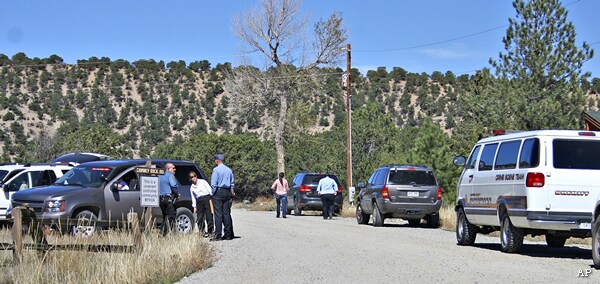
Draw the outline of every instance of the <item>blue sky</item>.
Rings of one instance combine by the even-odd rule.
[[[257,0],[172,0],[105,0],[97,1],[75,0],[5,0],[0,7],[0,52],[10,57],[20,51],[31,57],[47,57],[53,54],[59,55],[69,64],[92,56],[133,61],[140,59],[171,60],[184,60],[188,63],[197,60],[209,60],[214,67],[217,63],[232,62],[235,66],[240,62],[239,55],[245,46],[232,34],[232,17],[256,5]],[[314,21],[327,17],[334,11],[340,11],[349,31],[352,48],[352,66],[360,69],[363,74],[380,66],[386,66],[390,72],[394,65],[413,72],[451,71],[457,74],[471,74],[476,70],[489,66],[488,58],[497,58],[499,53],[504,51],[502,40],[510,17],[516,17],[510,0],[420,0],[416,1],[398,0],[303,0],[302,11]],[[600,22],[596,13],[600,10],[600,0],[568,0],[563,2],[569,12],[568,19],[576,26],[578,46],[584,41],[593,44],[592,48],[597,49],[595,57],[584,65],[584,71],[592,72],[592,77],[600,77]]]

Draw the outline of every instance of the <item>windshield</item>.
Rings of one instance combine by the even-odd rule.
[[[101,167],[83,166],[81,165],[73,168],[56,181],[55,184],[60,185],[79,185],[85,187],[101,187],[106,180],[113,168]]]

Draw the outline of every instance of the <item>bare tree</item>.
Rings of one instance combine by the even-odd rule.
[[[242,116],[250,111],[258,112],[272,123],[266,127],[268,137],[274,140],[277,154],[277,171],[285,171],[285,151],[284,140],[289,128],[289,123],[304,121],[288,117],[290,106],[297,105],[296,101],[305,99],[309,96],[319,95],[322,82],[318,67],[337,63],[344,50],[344,44],[347,39],[347,32],[338,13],[334,13],[325,21],[320,19],[315,25],[312,40],[308,41],[304,39],[308,19],[300,14],[300,0],[262,0],[255,9],[247,11],[239,17],[234,18],[234,33],[252,49],[247,52],[263,54],[266,61],[264,71],[250,66],[242,66],[234,69],[228,74],[224,88],[231,94],[233,107]]]

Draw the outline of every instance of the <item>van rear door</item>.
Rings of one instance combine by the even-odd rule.
[[[559,212],[563,214],[582,216],[582,221],[591,222],[591,213],[600,193],[600,183],[598,179],[600,175],[600,138],[596,137],[591,137],[587,139],[580,137],[575,138],[556,138],[552,140],[551,163],[551,172],[546,174],[545,186],[548,188],[548,199],[551,212]],[[582,229],[587,229],[587,224],[581,224]]]

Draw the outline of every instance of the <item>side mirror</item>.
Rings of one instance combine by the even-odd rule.
[[[466,158],[463,156],[455,156],[453,159],[453,163],[457,166],[459,166],[464,167],[466,162]]]
[[[111,184],[110,189],[113,192],[118,192],[118,184],[119,183],[115,182]]]
[[[358,188],[364,188],[365,186],[364,182],[359,182],[357,185]]]

